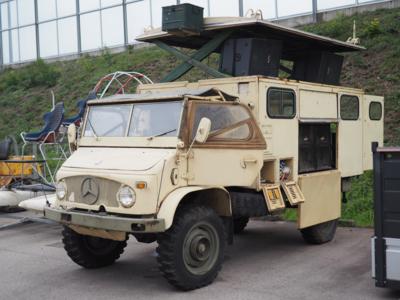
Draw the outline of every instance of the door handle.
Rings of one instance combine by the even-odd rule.
[[[247,169],[247,164],[256,164],[258,160],[256,159],[242,159],[240,163],[241,167],[245,169],[246,167]]]

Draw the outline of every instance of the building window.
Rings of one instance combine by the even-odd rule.
[[[340,99],[340,115],[342,120],[358,120],[359,116],[359,100],[357,96],[346,95],[342,95]]]
[[[378,102],[371,102],[369,106],[369,114],[370,120],[378,121],[381,120],[383,111],[382,110],[382,104]]]
[[[267,94],[267,113],[270,118],[288,118],[286,119],[292,118],[296,115],[295,100],[295,93],[293,90],[276,88],[269,88]]]

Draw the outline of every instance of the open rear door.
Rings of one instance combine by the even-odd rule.
[[[363,173],[363,110],[362,99],[360,95],[338,94],[339,100],[339,114],[338,137],[338,168],[341,172],[341,177],[347,177],[359,175]]]
[[[383,146],[384,132],[384,121],[383,117],[384,107],[384,98],[378,96],[364,95],[364,116],[363,137],[364,141],[363,152],[363,170],[372,170],[372,163],[371,142],[378,142],[379,146]]]

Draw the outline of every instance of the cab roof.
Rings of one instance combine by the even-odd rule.
[[[283,43],[282,59],[293,60],[300,56],[311,53],[325,51],[335,53],[347,52],[364,50],[364,47],[334,39],[287,27],[269,21],[252,18],[238,17],[222,17],[217,18],[213,17],[210,18],[204,18],[204,24],[203,31],[198,35],[183,36],[178,34],[163,32],[160,28],[148,31],[136,38],[138,41],[151,43],[155,41],[161,41],[171,46],[196,49],[200,48],[215,37],[218,34],[223,31],[232,31],[231,38],[261,38],[281,40]]]
[[[187,97],[197,98],[200,99],[200,97],[204,100],[209,99],[213,99],[223,101],[233,101],[237,100],[237,96],[230,95],[218,89],[214,88],[188,89],[186,88],[180,88],[175,90],[166,92],[162,92],[152,91],[141,94],[123,94],[115,95],[107,97],[100,99],[89,100],[88,103],[89,105],[96,104],[107,104],[116,103],[133,102],[160,101],[166,101],[176,99],[183,99]]]

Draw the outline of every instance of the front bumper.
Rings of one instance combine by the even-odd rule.
[[[67,225],[77,225],[90,228],[113,231],[117,231],[131,233],[156,233],[165,231],[165,224],[164,219],[146,218],[130,218],[111,215],[99,215],[98,213],[84,212],[69,211],[61,209],[51,208],[45,208],[44,214],[46,218]]]

